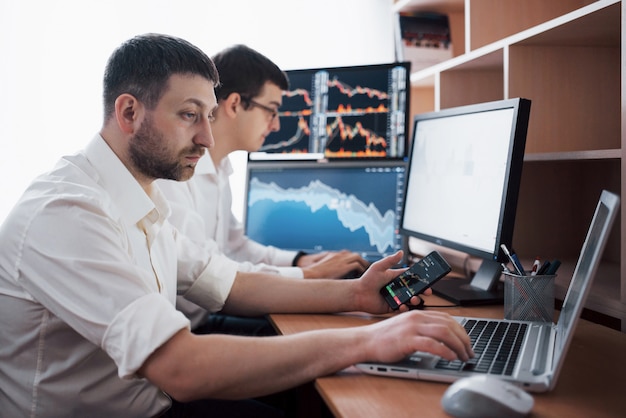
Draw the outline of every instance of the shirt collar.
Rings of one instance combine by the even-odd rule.
[[[214,175],[217,174],[217,169],[214,164],[210,156],[210,151],[206,151],[204,156],[200,159],[195,169],[195,174],[210,174]],[[232,165],[227,155],[225,158],[223,158],[219,165],[219,170],[230,176],[233,171]]]
[[[120,209],[120,215],[129,225],[135,225],[142,219],[149,215],[149,221],[155,222],[157,218],[164,218],[169,212],[169,206],[156,187],[154,200],[149,197],[141,186],[101,136],[97,134],[85,149],[85,155],[100,177],[100,184],[110,194],[111,198]]]
[[[204,156],[200,158],[195,168],[194,174],[216,174],[216,169],[212,159],[210,156],[208,151],[205,151]]]

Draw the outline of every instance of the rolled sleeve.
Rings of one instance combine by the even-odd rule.
[[[213,256],[204,270],[194,282],[183,296],[187,299],[208,310],[213,312],[221,310],[224,305],[233,285],[238,269],[238,263],[231,260],[225,257]]]
[[[177,311],[167,299],[157,294],[150,294],[136,300],[117,314],[109,326],[103,338],[104,349],[115,362],[118,368],[118,375],[122,378],[132,378],[150,355],[182,329],[189,328],[190,324],[188,319],[181,313]]]
[[[300,279],[304,278],[303,271],[301,268],[297,267],[278,267],[278,274],[283,275],[283,276],[293,278]]]

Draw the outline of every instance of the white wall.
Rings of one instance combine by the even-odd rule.
[[[283,69],[382,63],[394,60],[391,21],[391,0],[197,0],[177,1],[155,0],[0,0],[0,7],[0,205],[0,223],[4,218],[24,189],[36,175],[51,168],[60,156],[73,153],[82,147],[101,127],[101,81],[106,60],[115,47],[133,35],[149,32],[167,33],[187,39],[211,55],[225,47],[237,43],[245,43],[270,57]],[[245,154],[238,153],[234,157],[236,175],[233,181],[235,213],[241,216],[243,203],[243,181],[245,177]]]

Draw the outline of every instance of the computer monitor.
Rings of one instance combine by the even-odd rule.
[[[299,161],[301,162],[260,163],[248,162],[245,214],[245,229],[248,236],[258,242],[284,249],[302,251],[310,253],[347,249],[358,253],[368,260],[373,261],[405,248],[406,240],[399,232],[400,212],[403,199],[406,165],[405,161],[364,161],[319,163]]]
[[[406,129],[409,123],[410,64],[406,62],[360,66],[292,70],[287,71],[291,88],[283,93],[283,102],[279,112],[281,129],[270,134],[260,149],[249,154],[249,160],[299,160],[344,159],[402,159],[406,158],[407,138]]]
[[[413,136],[408,168],[403,213],[400,230],[404,234],[475,256],[483,259],[480,267],[472,278],[442,280],[432,287],[436,294],[462,305],[500,303],[503,299],[501,288],[498,284],[502,269],[500,263],[507,260],[501,249],[501,243],[511,248],[530,110],[530,100],[518,98],[452,108],[418,115],[414,117]]]

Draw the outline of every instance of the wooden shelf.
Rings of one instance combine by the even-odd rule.
[[[588,151],[566,152],[538,153],[526,153],[524,157],[524,162],[540,162],[563,161],[601,160],[621,160],[621,149],[607,149],[605,150],[594,150]]]
[[[620,294],[620,265],[617,263],[607,263],[601,265],[594,280],[586,306],[590,310],[603,313],[609,316],[617,318],[623,318],[626,314],[626,310],[624,304],[620,302],[618,295]],[[555,298],[562,300],[564,298],[575,267],[576,260],[566,260],[562,265],[557,276],[555,287]]]
[[[524,0],[475,0],[467,1],[406,0],[394,2],[392,11],[430,11],[449,13],[453,45],[456,47],[453,58],[411,74],[411,112],[415,114],[470,104],[516,97],[529,98],[532,102],[513,244],[518,253],[551,255],[575,263],[594,208],[602,189],[607,189],[622,196],[626,196],[626,168],[622,162],[626,131],[622,121],[626,111],[626,76],[626,53],[623,46],[626,18],[620,0]],[[599,276],[589,298],[588,308],[621,321],[621,329],[626,333],[626,261],[626,217],[626,202],[622,202],[621,211],[604,254]],[[566,290],[566,267],[556,288]]]
[[[394,12],[405,11],[415,12],[418,11],[433,11],[441,13],[460,12],[464,12],[464,0],[401,0],[394,2],[393,8]]]
[[[503,68],[504,64],[502,55],[494,55],[498,52],[502,54],[505,47],[514,46],[593,46],[608,46],[621,47],[620,16],[613,7],[619,10],[621,2],[617,0],[595,1],[590,5],[501,39],[495,40],[491,43],[468,51],[462,55],[412,74],[411,81],[413,85],[425,85],[424,80],[434,84],[434,75],[449,69],[476,69]],[[419,3],[419,1],[413,0],[405,3]]]

